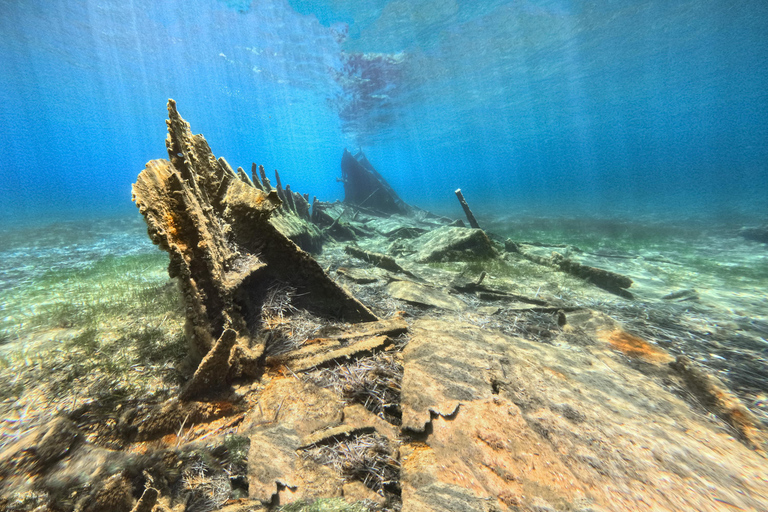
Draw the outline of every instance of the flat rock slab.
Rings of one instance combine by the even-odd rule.
[[[247,433],[251,441],[248,460],[249,497],[269,504],[275,498],[281,505],[314,496],[336,497],[341,495],[342,483],[332,470],[301,459],[297,453],[303,441],[314,433],[341,424],[343,407],[332,392],[293,378],[282,378],[271,381],[261,395],[258,405],[248,419]]]
[[[329,444],[361,434],[374,432],[395,443],[399,434],[396,428],[358,404],[345,407],[340,397],[330,391],[292,377],[279,377],[269,382],[259,397],[258,405],[251,410],[243,431],[250,439],[248,462],[249,497],[262,503],[284,504],[321,497],[325,498],[358,496],[376,501],[384,498],[356,481],[347,481],[330,466],[322,465],[302,456],[302,451],[315,445]]]
[[[694,409],[662,384],[670,366],[657,359],[642,362],[654,371],[643,373],[604,336],[596,335],[612,325],[609,320],[582,316],[579,335],[592,337],[592,344],[551,346],[497,334],[458,321],[423,319],[414,323],[411,342],[405,347],[402,392],[403,428],[424,433],[401,448],[403,511],[576,510],[653,511],[703,510],[768,510],[768,469],[764,459],[731,436],[723,423]]]
[[[386,287],[387,293],[394,298],[420,306],[432,307],[452,311],[461,311],[466,309],[467,305],[461,300],[453,296],[443,289],[404,280],[402,281],[398,280],[390,282]]]

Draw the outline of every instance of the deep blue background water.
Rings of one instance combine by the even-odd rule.
[[[0,224],[131,212],[130,185],[147,160],[165,157],[165,102],[171,96],[196,133],[204,133],[215,154],[249,170],[252,161],[280,170],[284,182],[327,201],[344,197],[336,180],[343,148],[362,149],[407,202],[461,216],[452,190],[460,186],[475,210],[513,215],[524,211],[570,215],[685,217],[751,215],[763,222],[768,216],[768,3],[763,0],[628,1],[276,0],[233,1],[201,0],[0,0]]]

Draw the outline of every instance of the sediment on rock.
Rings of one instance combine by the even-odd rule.
[[[416,251],[415,260],[420,263],[475,260],[492,258],[499,255],[493,243],[483,230],[450,226],[444,226],[419,236],[410,242],[411,247]]]
[[[403,352],[402,410],[403,444],[400,449],[403,510],[435,511],[450,510],[482,511],[493,510],[721,510],[724,501],[744,510],[762,510],[765,500],[764,465],[762,457],[739,443],[665,387],[670,373],[666,364],[652,361],[660,375],[657,379],[621,362],[609,340],[604,341],[601,331],[613,325],[613,332],[621,328],[606,317],[585,312],[563,328],[563,341],[577,332],[592,340],[589,345],[556,346],[514,338],[454,320],[419,319],[412,325],[412,339]]]

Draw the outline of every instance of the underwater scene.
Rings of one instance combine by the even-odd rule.
[[[0,0],[0,482],[0,512],[268,512],[351,511],[548,512],[768,510],[768,3],[761,1],[497,0]]]

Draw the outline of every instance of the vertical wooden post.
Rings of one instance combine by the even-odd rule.
[[[455,193],[463,209],[471,227],[477,229],[481,229],[468,205],[460,189],[456,189]]]

